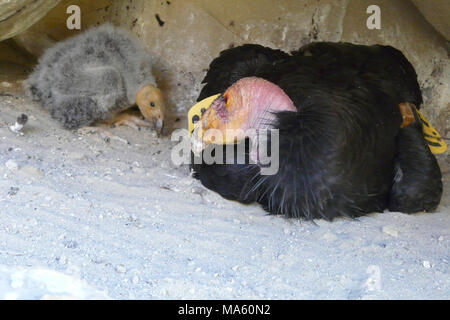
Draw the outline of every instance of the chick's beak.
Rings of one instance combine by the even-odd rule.
[[[161,91],[157,88],[151,85],[148,85],[143,87],[137,92],[136,97],[136,103],[140,110],[142,114],[146,119],[152,123],[155,130],[158,134],[162,133],[164,126],[164,119],[165,101]]]
[[[155,131],[160,135],[162,134],[164,126],[164,122],[161,118],[157,118],[159,119],[153,120],[153,122]]]
[[[153,129],[160,135],[162,133],[164,126],[164,115],[161,109],[159,108],[155,110],[155,108],[151,109],[147,106],[144,108],[138,108],[142,111],[141,112],[145,119],[146,119],[153,125]]]

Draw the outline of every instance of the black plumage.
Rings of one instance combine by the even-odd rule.
[[[278,112],[272,122],[272,127],[279,129],[280,145],[280,169],[276,175],[261,176],[258,164],[191,164],[194,174],[207,188],[217,192],[226,198],[246,203],[257,201],[270,213],[283,215],[287,217],[322,218],[330,220],[339,215],[354,217],[371,212],[380,212],[387,209],[409,213],[434,210],[439,203],[442,192],[441,173],[437,162],[425,142],[420,121],[416,122],[401,129],[402,117],[398,104],[405,102],[413,103],[418,109],[423,101],[414,68],[401,52],[391,47],[378,45],[368,46],[350,44],[321,42],[309,44],[290,54],[257,45],[246,45],[223,51],[211,64],[198,100],[224,91],[239,79],[246,77],[259,77],[278,85],[294,102],[297,112]]]

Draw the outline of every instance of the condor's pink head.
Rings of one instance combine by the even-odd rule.
[[[247,137],[244,133],[250,129],[256,130],[270,128],[275,118],[274,113],[282,111],[297,111],[292,101],[282,89],[276,85],[264,79],[255,77],[243,78],[236,82],[212,102],[197,124],[195,136],[200,132],[200,137],[195,137],[201,139],[204,146],[213,143],[220,144],[231,143],[235,143]],[[223,141],[217,141],[214,131],[221,131]],[[227,130],[234,130],[234,132],[241,132],[237,136],[233,134],[227,134]]]

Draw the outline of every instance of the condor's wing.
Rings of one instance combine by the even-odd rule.
[[[201,91],[197,101],[203,100],[205,98],[224,91],[235,82],[242,78],[256,75],[259,69],[264,66],[272,64],[278,61],[282,61],[290,56],[282,51],[273,49],[259,45],[251,44],[246,44],[241,46],[224,50],[220,53],[219,57],[215,58],[211,63],[208,71],[202,82],[206,84]]]
[[[397,99],[398,103],[405,102],[409,102],[415,104],[418,109],[422,103],[422,97],[416,74],[414,68],[401,51],[389,46],[377,45],[369,46],[346,43],[316,42],[302,47],[297,51],[291,53],[295,56],[310,56],[314,62],[320,62],[321,70],[325,71],[327,78],[337,84],[345,85],[347,81],[354,82],[362,81],[364,83],[376,82],[378,87],[387,94]]]

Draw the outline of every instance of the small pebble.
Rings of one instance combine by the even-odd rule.
[[[330,232],[326,232],[321,238],[323,240],[328,242],[335,241],[337,238],[338,237],[334,234]]]
[[[391,226],[383,226],[382,228],[382,232],[383,232],[393,237],[398,237],[399,234],[398,230]]]
[[[121,273],[126,273],[127,269],[126,270],[125,266],[121,265],[117,265],[115,269],[116,272]]]
[[[8,88],[12,86],[12,84],[8,82],[4,81],[0,83],[1,86]]]
[[[423,265],[426,269],[430,269],[432,266],[430,262],[430,261],[425,260],[424,262],[423,260]]]
[[[76,152],[71,152],[73,153],[69,153],[68,156],[70,159],[77,160],[81,160],[86,159],[86,155],[82,153]]]
[[[15,161],[11,160],[8,160],[5,164],[5,165],[9,170],[14,171],[18,170],[19,166],[18,165]]]
[[[21,173],[22,172],[34,178],[42,178],[44,175],[44,173],[38,169],[34,167],[30,166],[25,166],[21,169]]]
[[[15,187],[10,187],[10,190],[8,192],[8,196],[13,196],[17,194],[19,190],[19,188]]]
[[[137,174],[141,175],[145,174],[145,170],[142,168],[137,167],[133,167],[132,171]]]

